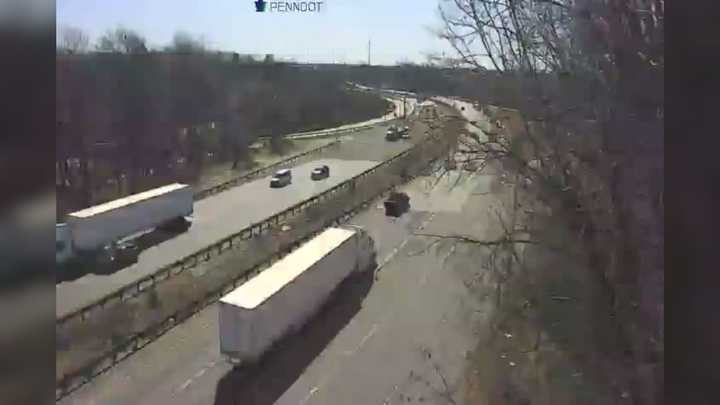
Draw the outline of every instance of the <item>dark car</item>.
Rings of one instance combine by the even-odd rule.
[[[408,211],[410,207],[409,200],[410,200],[408,195],[402,192],[391,192],[387,199],[384,203],[386,216],[399,217],[404,213]]]
[[[393,125],[387,129],[385,139],[388,141],[396,141],[400,138],[400,134],[398,129],[397,127]]]
[[[326,164],[316,168],[312,170],[311,175],[311,179],[314,180],[321,180],[326,178],[329,177],[329,168]]]

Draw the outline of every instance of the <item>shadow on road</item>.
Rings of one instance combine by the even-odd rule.
[[[307,367],[360,309],[364,298],[372,287],[374,271],[367,271],[348,278],[338,287],[333,296],[320,311],[316,317],[296,334],[288,336],[272,349],[256,364],[233,369],[220,379],[217,385],[214,405],[273,405],[283,393],[294,383]]]
[[[56,284],[76,280],[88,274],[107,275],[113,274],[137,263],[139,254],[143,251],[176,237],[189,229],[190,223],[186,225],[173,230],[157,229],[141,235],[133,240],[137,248],[137,251],[127,255],[120,256],[116,261],[105,263],[93,263],[91,259],[82,262],[78,261],[62,266],[57,266]]]

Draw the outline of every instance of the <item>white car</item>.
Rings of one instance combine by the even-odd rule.
[[[289,185],[292,181],[292,177],[290,169],[283,169],[276,172],[274,176],[271,178],[270,185],[271,188],[280,188]]]

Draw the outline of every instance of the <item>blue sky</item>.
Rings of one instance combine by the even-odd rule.
[[[203,35],[213,49],[257,54],[272,53],[282,57],[292,57],[299,61],[329,62],[335,60],[352,64],[367,59],[367,38],[372,40],[372,64],[392,64],[403,59],[422,62],[427,52],[452,52],[449,46],[429,33],[428,28],[438,26],[439,20],[436,10],[439,0],[324,0],[321,13],[256,13],[252,0],[56,0],[56,22],[58,26],[69,25],[80,28],[87,32],[93,42],[105,31],[118,25],[134,29],[146,37],[151,47],[159,47],[169,43],[174,33],[181,30],[197,35]]]

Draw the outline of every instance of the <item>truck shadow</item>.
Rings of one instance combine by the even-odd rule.
[[[81,264],[77,263],[63,267],[59,267],[61,270],[57,272],[56,280],[56,284],[73,281],[82,277],[87,274],[106,275],[113,274],[137,263],[139,254],[143,251],[174,238],[183,233],[188,231],[189,226],[174,230],[165,230],[157,229],[141,235],[133,240],[137,248],[136,254],[129,255],[113,263],[99,265]]]
[[[288,336],[263,356],[257,364],[234,368],[221,378],[217,384],[214,405],[273,405],[278,399],[302,374],[306,368],[324,349],[329,343],[349,322],[359,310],[374,281],[374,270],[351,276],[342,283],[314,319],[293,335]]]

